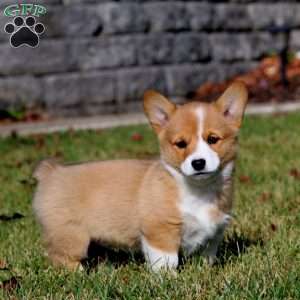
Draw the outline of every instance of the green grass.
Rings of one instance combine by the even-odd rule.
[[[180,267],[177,277],[166,273],[160,276],[150,273],[143,263],[129,255],[127,263],[117,264],[118,252],[113,260],[107,259],[89,272],[71,272],[55,269],[49,265],[43,254],[39,229],[33,218],[31,205],[34,182],[31,176],[33,167],[40,159],[51,156],[59,156],[65,161],[75,161],[118,158],[146,158],[158,155],[158,149],[154,135],[147,126],[135,126],[98,132],[84,131],[25,138],[12,137],[0,140],[0,215],[10,216],[17,212],[25,216],[22,219],[0,221],[0,280],[2,284],[0,291],[0,299],[58,299],[256,299],[300,299],[300,176],[297,172],[300,168],[300,113],[294,113],[287,116],[259,117],[246,118],[241,134],[239,160],[237,165],[234,220],[220,249],[220,262],[212,268],[208,267],[199,255],[193,255]],[[135,133],[140,133],[144,138],[140,141],[135,141],[130,137]]]

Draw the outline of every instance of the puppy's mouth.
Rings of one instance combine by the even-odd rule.
[[[217,180],[218,176],[218,170],[214,171],[206,171],[197,172],[193,174],[186,176],[186,179],[192,184],[197,185],[195,186],[203,185],[203,184],[207,186],[207,184],[211,184]]]
[[[219,173],[219,172],[218,168],[217,170],[211,171],[205,171],[197,172],[191,175],[190,177],[196,180],[201,180],[201,179],[205,180],[212,179],[217,177]]]
[[[191,176],[197,176],[208,175],[212,175],[216,172],[198,172],[196,173],[195,173]]]

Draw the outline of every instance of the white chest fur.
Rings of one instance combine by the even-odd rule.
[[[223,180],[231,176],[233,164],[229,163],[218,177],[208,181],[200,186],[190,184],[186,182],[182,175],[171,167],[165,164],[166,169],[174,176],[178,184],[180,193],[179,206],[183,219],[182,246],[187,253],[189,254],[198,249],[206,246],[208,242],[213,242],[222,236],[225,228],[228,224],[231,218],[231,216],[219,210],[216,202],[218,193],[222,188]]]
[[[218,235],[222,234],[230,219],[230,215],[220,212],[214,201],[215,196],[214,193],[211,193],[198,196],[191,194],[190,195],[184,194],[181,200],[180,207],[184,221],[182,237],[182,246],[188,255],[199,248],[204,248],[209,241],[213,241]]]

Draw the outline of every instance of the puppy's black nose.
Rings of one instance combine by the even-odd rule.
[[[194,167],[194,170],[198,171],[202,171],[205,167],[206,162],[205,159],[196,159],[198,160],[194,160],[191,162],[193,169]]]

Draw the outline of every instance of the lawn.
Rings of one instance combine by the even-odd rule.
[[[36,182],[30,177],[34,166],[40,159],[51,156],[56,156],[67,162],[100,159],[127,158],[150,158],[158,155],[158,148],[154,135],[148,126],[134,126],[95,132],[89,131],[71,132],[24,138],[14,136],[0,140],[0,180],[1,184],[0,205],[0,284],[0,299],[97,299],[268,299],[300,299],[300,112],[284,116],[256,117],[246,118],[241,134],[240,145],[240,153],[235,180],[236,184],[234,218],[219,252],[219,263],[213,267],[208,267],[198,254],[184,260],[176,276],[169,274],[155,275],[148,271],[139,255],[102,251],[100,262],[82,272],[73,273],[52,268],[43,254],[39,229],[34,219],[31,208],[32,195]]]

